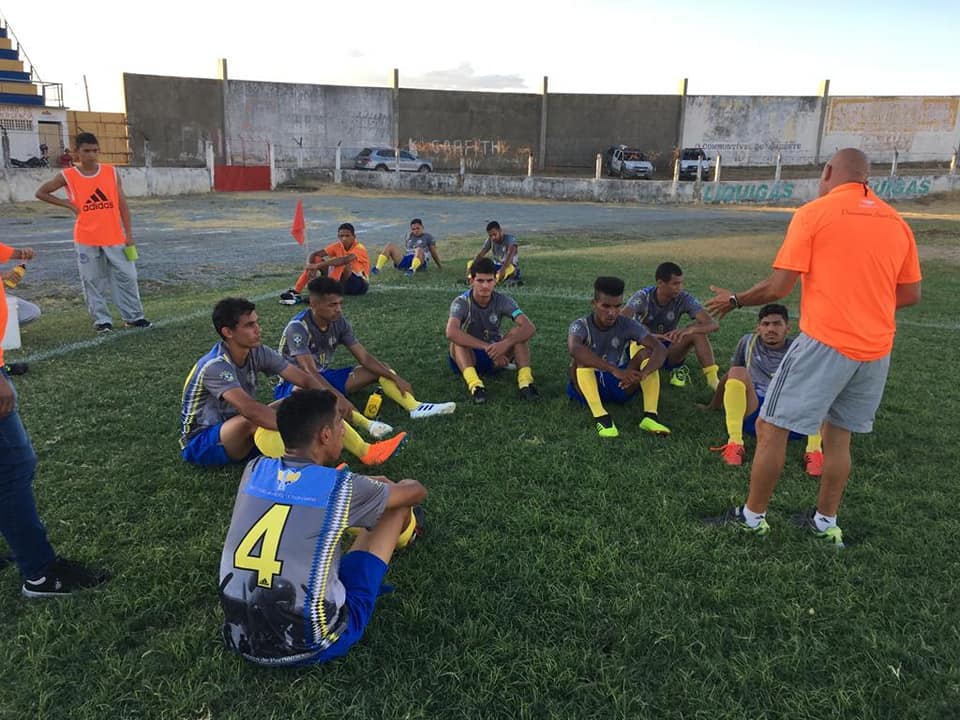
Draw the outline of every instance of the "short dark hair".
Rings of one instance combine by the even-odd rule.
[[[490,221],[486,226],[486,231],[488,232],[495,229],[501,229],[500,224],[496,221]]]
[[[781,315],[784,321],[788,323],[789,319],[788,310],[783,304],[771,303],[761,307],[758,314],[758,321],[763,319],[769,315]]]
[[[662,262],[657,268],[655,274],[655,279],[664,282],[669,282],[673,276],[682,276],[683,272],[680,266],[672,262]]]
[[[423,220],[419,218],[415,218],[410,221],[410,225],[418,224],[423,225]]]
[[[241,316],[249,314],[254,311],[256,307],[254,303],[244,298],[228,297],[217,302],[213,310],[212,317],[213,324],[218,334],[223,338],[222,328],[236,329]]]
[[[355,234],[355,229],[353,225],[349,222],[345,222],[338,226],[338,232],[341,230],[348,230],[351,234]]]
[[[310,295],[324,296],[325,295],[334,295],[343,296],[344,293],[343,286],[340,282],[327,276],[319,275],[308,283],[307,287]]]
[[[475,260],[471,265],[469,273],[470,277],[474,277],[479,274],[486,274],[495,275],[497,271],[495,262],[490,257],[482,257],[482,258]]]
[[[286,448],[303,448],[309,446],[313,438],[323,426],[332,426],[336,418],[337,397],[329,390],[305,389],[293,392],[278,405],[276,413],[277,425],[284,444]]]
[[[594,300],[601,294],[613,297],[619,297],[623,295],[625,287],[625,283],[623,279],[611,276],[601,276],[596,278],[594,285]]]
[[[100,145],[95,135],[89,132],[81,132],[76,135],[75,141],[75,145],[78,150],[82,144],[95,145]]]

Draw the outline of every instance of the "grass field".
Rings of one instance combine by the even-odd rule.
[[[489,383],[487,406],[468,405],[463,382],[446,368],[443,327],[469,248],[465,239],[442,245],[449,264],[410,281],[389,270],[367,297],[345,300],[345,310],[366,347],[398,368],[424,400],[461,400],[455,417],[412,422],[388,400],[384,419],[411,432],[412,443],[383,469],[391,478],[416,477],[428,487],[428,533],[397,559],[388,577],[398,591],[382,599],[366,636],[347,658],[329,666],[295,670],[260,670],[223,651],[216,587],[219,560],[240,470],[200,471],[184,465],[177,452],[180,389],[188,369],[215,341],[208,310],[227,293],[258,297],[265,338],[274,344],[292,311],[274,301],[290,276],[266,274],[233,286],[161,288],[145,297],[149,317],[164,321],[151,331],[117,333],[63,352],[61,344],[90,339],[89,322],[81,306],[59,298],[44,305],[45,318],[23,334],[30,353],[44,355],[18,383],[23,416],[40,458],[35,489],[52,541],[62,554],[108,567],[116,577],[102,589],[54,602],[23,602],[14,569],[0,572],[0,718],[944,718],[960,717],[960,627],[956,602],[960,588],[956,368],[960,366],[960,334],[955,303],[960,290],[960,216],[911,217],[926,259],[923,304],[903,312],[887,391],[874,434],[855,439],[854,470],[840,518],[850,548],[837,554],[788,526],[789,512],[812,506],[817,485],[801,471],[802,445],[794,443],[769,516],[773,532],[759,541],[697,526],[697,515],[721,510],[744,497],[749,470],[725,468],[707,448],[724,440],[723,418],[695,407],[710,396],[693,359],[694,386],[662,391],[661,416],[675,431],[669,439],[639,433],[640,405],[612,408],[621,438],[599,441],[586,411],[567,402],[565,335],[570,321],[587,313],[594,275],[621,274],[630,291],[651,282],[655,264],[669,258],[685,267],[688,288],[703,299],[711,282],[743,289],[766,272],[781,237],[727,226],[660,242],[624,236],[524,236],[521,250],[527,285],[513,293],[539,330],[532,343],[536,378],[545,400],[535,407],[520,402],[512,374]],[[722,368],[755,315],[745,310],[726,318],[713,342]]]

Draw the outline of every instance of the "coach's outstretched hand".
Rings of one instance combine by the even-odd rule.
[[[705,301],[704,305],[708,312],[718,318],[722,318],[736,307],[730,302],[730,298],[735,293],[725,288],[711,285],[710,290],[716,294],[713,297]]]

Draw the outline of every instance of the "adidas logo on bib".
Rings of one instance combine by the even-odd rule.
[[[97,189],[84,204],[81,210],[85,212],[94,210],[111,209],[114,207],[114,203],[105,195],[101,189],[97,188]]]

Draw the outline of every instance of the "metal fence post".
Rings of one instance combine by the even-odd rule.
[[[143,145],[144,163],[145,167],[152,167],[152,155],[150,149],[150,141],[144,137]]]
[[[678,156],[674,163],[673,174],[673,182],[678,184],[679,180],[679,175],[681,162]]]
[[[205,160],[209,175],[210,189],[213,190],[215,186],[215,157],[213,143],[209,141],[205,141]]]
[[[954,176],[957,174],[958,154],[956,150],[952,156],[949,171],[949,175]]]
[[[703,169],[702,164],[702,160],[698,157],[697,161],[696,182],[699,186],[702,182],[702,173]]]
[[[341,141],[338,141],[336,148],[335,155],[334,183],[338,184],[342,183],[342,156]]]
[[[459,162],[459,168],[458,173],[460,177],[462,183],[462,180],[465,175],[466,166],[465,165],[465,158],[461,155]]]
[[[268,163],[270,180],[269,178],[270,190],[274,190],[277,185],[277,172],[275,150],[272,142],[267,142],[267,157]]]
[[[399,146],[394,146],[395,158],[395,168],[397,172],[400,172],[400,155]]]
[[[599,180],[601,178],[602,164],[602,156],[599,152],[596,156],[595,167],[595,180]]]
[[[528,154],[527,173],[527,177],[532,177],[533,173],[533,159],[532,154]]]
[[[721,177],[721,168],[722,166],[721,155],[719,152],[716,157],[714,180],[715,184],[719,182]]]
[[[776,182],[780,182],[781,178],[782,168],[782,155],[778,151],[776,159],[776,164],[774,180]]]
[[[899,154],[897,149],[894,149],[892,165],[891,166],[890,176],[893,177],[897,175],[898,157]]]

